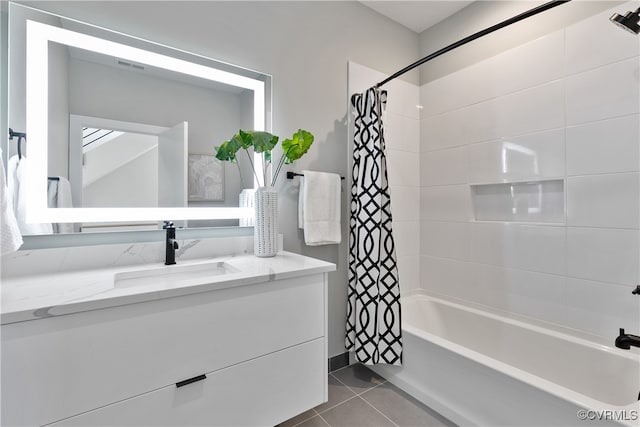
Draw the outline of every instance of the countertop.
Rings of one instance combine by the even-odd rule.
[[[224,262],[232,271],[219,275],[215,275],[207,279],[166,281],[154,284],[120,287],[114,286],[114,276],[119,273],[128,273],[155,268],[170,269],[175,266],[165,266],[161,263],[124,266],[26,276],[2,280],[1,324],[6,324],[122,305],[162,299],[240,286],[252,285],[264,282],[335,271],[335,264],[284,251],[271,258],[260,258],[253,255],[244,255],[196,259],[178,263],[175,267],[199,264]]]

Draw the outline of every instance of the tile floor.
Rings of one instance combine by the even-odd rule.
[[[362,426],[383,427],[387,426],[408,427],[426,426],[433,427],[450,427],[455,425],[437,413],[386,381],[362,364],[355,364],[330,373],[329,378],[328,402],[295,417],[279,425],[279,427],[351,427]]]

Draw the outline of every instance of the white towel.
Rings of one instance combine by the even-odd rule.
[[[304,229],[305,243],[310,246],[333,244],[339,244],[341,240],[340,211],[341,187],[341,179],[338,174],[309,171],[305,170],[300,182],[298,215],[299,227]]]
[[[243,189],[239,195],[239,207],[244,208],[254,208],[255,194],[255,189]],[[244,217],[239,219],[239,227],[253,227],[255,223],[254,216],[250,217]]]
[[[0,222],[1,233],[0,250],[1,255],[17,251],[23,242],[19,227],[13,210],[12,201],[8,191],[5,179],[5,171],[3,162],[1,160],[1,155],[2,151],[0,149],[0,197],[1,201]]]
[[[24,156],[19,160],[17,156],[14,156],[9,159],[8,166],[8,191],[16,219],[22,235],[29,235],[52,234],[53,230],[51,223],[26,223],[26,195],[23,188],[21,192],[21,183],[25,181],[28,168],[28,162],[26,157]]]
[[[70,183],[65,177],[57,177],[57,180],[48,180],[48,208],[68,208],[73,207]],[[73,223],[53,223],[53,233],[72,233],[74,230]]]

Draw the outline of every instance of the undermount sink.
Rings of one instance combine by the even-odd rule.
[[[171,285],[207,283],[208,280],[214,277],[239,272],[240,270],[223,261],[214,262],[180,265],[161,266],[142,270],[116,273],[114,276],[114,287],[125,287],[149,285]]]

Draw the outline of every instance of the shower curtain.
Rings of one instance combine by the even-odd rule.
[[[386,92],[373,88],[362,94],[355,94],[351,99],[355,121],[350,218],[349,242],[350,248],[346,336],[345,343],[346,349],[354,352],[357,360],[366,364],[384,364],[401,365],[402,353],[399,282],[392,228],[391,207],[387,176],[382,117],[382,111],[386,102]]]

